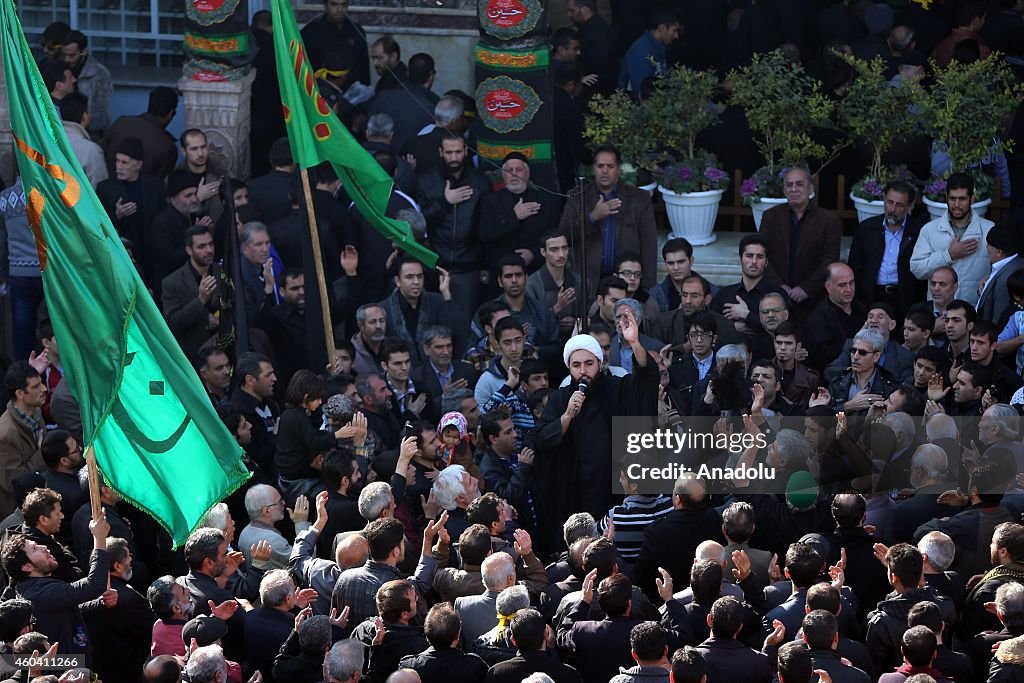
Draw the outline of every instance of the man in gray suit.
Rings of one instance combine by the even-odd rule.
[[[991,271],[982,288],[977,307],[978,319],[990,321],[1000,330],[1004,327],[1008,314],[1012,309],[1012,303],[1006,283],[1011,274],[1024,267],[1024,259],[1019,254],[1019,245],[1017,237],[1009,222],[1002,221],[990,230],[986,239],[988,252],[991,263]]]
[[[471,643],[497,625],[496,600],[501,591],[516,584],[516,574],[514,561],[510,555],[504,552],[497,552],[487,557],[481,565],[482,579],[486,590],[482,595],[456,598],[454,606],[462,621],[462,637],[465,642]]]

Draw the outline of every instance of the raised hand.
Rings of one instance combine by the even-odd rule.
[[[779,645],[783,640],[785,636],[785,626],[782,621],[775,619],[773,622],[773,631],[765,638],[764,645],[767,647],[774,647]]]
[[[535,454],[533,450],[528,447],[524,447],[520,453],[518,457],[518,463],[528,465],[533,465],[535,460]]]
[[[296,604],[301,610],[307,607],[318,598],[318,592],[312,588],[305,588],[296,590],[295,601]]]
[[[213,600],[208,600],[208,605],[211,615],[223,621],[229,621],[239,608],[240,604],[235,599],[229,599],[216,606]]]
[[[532,539],[529,533],[524,529],[517,529],[513,532],[514,540],[513,547],[520,556],[527,556],[533,552],[532,545]]]
[[[332,625],[344,630],[347,626],[350,615],[350,607],[346,606],[343,611],[339,614],[336,608],[332,607],[329,620]]]
[[[886,567],[888,567],[887,560],[888,546],[882,543],[876,543],[872,545],[873,556]]]
[[[808,403],[808,407],[824,406],[828,406],[832,399],[830,392],[825,387],[820,387],[812,395]]]
[[[658,593],[663,602],[667,602],[673,598],[673,580],[668,571],[661,567],[657,567],[661,578],[655,578],[655,581]]]
[[[582,585],[582,600],[589,605],[592,603],[597,575],[597,569],[595,568],[588,573],[585,578]]]
[[[209,302],[216,286],[216,279],[211,275],[206,275],[201,280],[198,286],[198,298],[204,305]]]
[[[286,510],[288,515],[292,522],[296,524],[308,521],[310,507],[308,497],[301,495],[296,498],[294,510],[290,508]]]
[[[443,268],[437,267],[436,269],[439,276],[439,292],[445,301],[451,300],[451,276],[449,272]]]
[[[254,544],[250,548],[250,553],[254,562],[266,562],[270,560],[272,556],[272,549],[270,543],[265,539],[263,539]]]
[[[346,245],[340,255],[340,264],[348,277],[356,277],[358,273],[359,256],[356,248],[352,245]]]
[[[735,568],[732,571],[733,577],[736,583],[740,583],[750,575],[752,564],[748,554],[743,550],[734,550],[731,554],[731,558]]]
[[[941,373],[936,373],[929,379],[927,391],[927,398],[932,401],[938,402],[943,400],[947,396],[952,387],[944,387],[944,381]]]
[[[294,629],[297,633],[301,625],[306,619],[312,615],[312,607],[306,607],[298,612],[295,617],[294,622]]]

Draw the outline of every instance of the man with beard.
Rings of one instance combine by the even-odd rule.
[[[306,323],[304,318],[305,302],[304,275],[301,269],[286,269],[282,276],[282,284],[279,288],[280,303],[265,311],[257,324],[267,333],[274,350],[274,365],[283,386],[287,386],[293,374],[300,369],[308,368]]]
[[[541,265],[538,247],[541,234],[557,222],[557,205],[551,201],[552,196],[530,185],[531,170],[528,159],[520,152],[510,152],[503,160],[502,167],[503,189],[486,195],[481,204],[481,218],[480,241],[485,247],[492,278],[497,279],[500,274],[498,262],[502,256],[514,253],[523,259],[527,271],[532,273]]]
[[[46,548],[57,562],[50,575],[54,578],[70,583],[81,578],[83,574],[77,558],[65,542],[56,538],[66,517],[69,521],[75,510],[65,511],[62,507],[62,497],[56,492],[47,488],[37,488],[28,493],[21,507],[24,520],[19,530],[26,538]]]
[[[215,222],[224,210],[220,199],[219,192],[225,170],[216,166],[209,154],[209,148],[206,134],[199,129],[193,128],[185,131],[179,139],[180,146],[184,160],[178,168],[188,171],[193,177],[197,186],[197,197],[202,207],[202,213],[210,216]]]
[[[970,175],[963,173],[953,173],[947,181],[946,189],[947,212],[940,217],[926,224],[922,229],[910,261],[911,272],[921,280],[929,278],[936,269],[942,266],[952,267],[958,276],[959,288],[958,296],[972,305],[977,304],[979,284],[990,272],[991,263],[985,246],[988,234],[994,223],[979,216],[971,207],[974,195],[974,181]]]
[[[143,276],[151,287],[154,283],[150,275],[148,262],[145,257],[149,252],[149,241],[152,237],[151,226],[155,218],[167,205],[163,181],[153,176],[141,173],[144,163],[144,149],[141,141],[134,137],[126,137],[120,142],[113,156],[114,176],[99,183],[96,189],[99,199],[120,236],[129,240],[134,244],[143,266]]]
[[[78,472],[85,463],[83,452],[75,438],[68,431],[57,429],[47,433],[41,446],[41,454],[47,468],[40,473],[47,487],[61,496],[61,510],[66,521],[61,523],[56,536],[65,546],[71,543],[70,520],[80,505],[88,501],[88,494],[82,491],[78,478]]]
[[[438,266],[442,267],[451,275],[451,292],[460,309],[468,315],[478,308],[481,278],[485,274],[479,236],[479,216],[482,199],[489,191],[491,182],[467,160],[467,145],[462,138],[445,135],[440,141],[439,152],[443,164],[427,170],[419,179],[419,198],[432,249],[439,254]]]
[[[360,374],[355,379],[355,384],[360,400],[360,410],[366,416],[368,429],[380,437],[385,449],[393,449],[398,447],[400,426],[392,411],[392,400],[393,394],[384,378],[376,372]]]
[[[89,98],[90,108],[90,121],[88,129],[95,139],[100,136],[110,124],[110,106],[112,95],[112,78],[108,69],[89,53],[87,36],[76,30],[70,32],[65,38],[61,47],[61,57],[77,78],[77,90]]]
[[[189,261],[166,277],[161,284],[163,314],[168,325],[185,354],[193,363],[197,359],[200,347],[218,330],[220,322],[222,269],[214,260],[215,247],[212,231],[209,227],[198,225],[189,228],[185,233],[184,242]]]
[[[925,294],[925,287],[911,272],[910,261],[922,224],[910,214],[916,194],[914,187],[902,181],[893,181],[886,185],[884,193],[885,215],[870,218],[860,223],[855,232],[848,260],[858,285],[855,297],[863,303],[884,302],[893,308],[896,320],[900,320],[914,302],[922,300]]]
[[[172,172],[168,178],[167,193],[168,202],[166,208],[153,219],[146,251],[143,251],[144,264],[148,264],[149,271],[158,296],[163,280],[186,262],[182,248],[185,243],[185,234],[191,226],[202,226],[212,230],[214,222],[207,216],[199,217],[201,206],[197,193],[197,183],[190,172],[179,169]]]
[[[112,537],[106,539],[106,548],[110,557],[109,586],[117,596],[110,608],[89,610],[85,615],[86,623],[93,637],[93,647],[95,662],[93,669],[106,681],[130,681],[136,679],[150,653],[151,635],[156,617],[146,598],[128,584],[133,578],[133,557],[127,542],[123,539]]]
[[[712,300],[711,309],[716,312],[722,314],[732,322],[736,331],[749,337],[762,329],[757,307],[762,298],[768,293],[783,292],[778,285],[768,282],[764,277],[768,262],[767,244],[759,234],[745,236],[740,242],[739,253],[742,277],[740,282],[722,287]]]
[[[358,308],[355,315],[358,332],[352,336],[351,342],[355,350],[355,357],[353,363],[353,372],[358,374],[371,373],[380,374],[380,360],[379,356],[381,345],[387,334],[387,319],[384,309],[377,303],[363,305]]]
[[[611,506],[611,491],[608,483],[612,478],[611,425],[613,415],[655,415],[659,380],[657,367],[639,340],[639,328],[631,310],[626,309],[618,327],[622,341],[631,347],[633,354],[633,374],[619,379],[600,372],[604,354],[596,339],[589,335],[576,335],[565,344],[563,358],[571,377],[570,386],[554,390],[539,421],[536,446],[543,472],[538,476],[544,490],[540,491],[545,510],[538,510],[538,518],[548,520],[540,535],[551,549],[560,543],[560,530],[555,525],[575,511],[586,511],[597,517],[603,516]]]
[[[106,539],[111,529],[102,510],[99,517],[89,522],[89,533],[92,541],[88,575],[70,584],[51,575],[58,563],[47,548],[20,534],[14,536],[4,544],[0,557],[4,570],[14,586],[16,597],[31,601],[35,630],[45,635],[50,642],[60,643],[62,652],[83,655],[87,666],[91,666],[91,644],[89,631],[83,619],[79,604],[102,598],[104,605],[113,603],[112,591],[105,592],[111,558],[106,549]]]

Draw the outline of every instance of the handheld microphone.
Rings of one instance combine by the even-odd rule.
[[[578,385],[578,390],[585,396],[589,388],[589,379],[585,376],[579,380]]]

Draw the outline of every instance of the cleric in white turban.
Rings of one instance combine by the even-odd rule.
[[[599,342],[590,335],[575,335],[564,345],[563,358],[571,376],[569,384],[551,393],[538,424],[536,442],[539,496],[535,497],[544,549],[557,549],[561,534],[561,525],[571,512],[586,511],[601,520],[613,502],[614,482],[619,472],[612,473],[612,417],[617,416],[656,416],[659,381],[659,367],[641,343],[637,321],[628,307],[618,326],[623,345],[629,345],[633,354],[633,374],[621,378],[602,371],[604,356]]]

